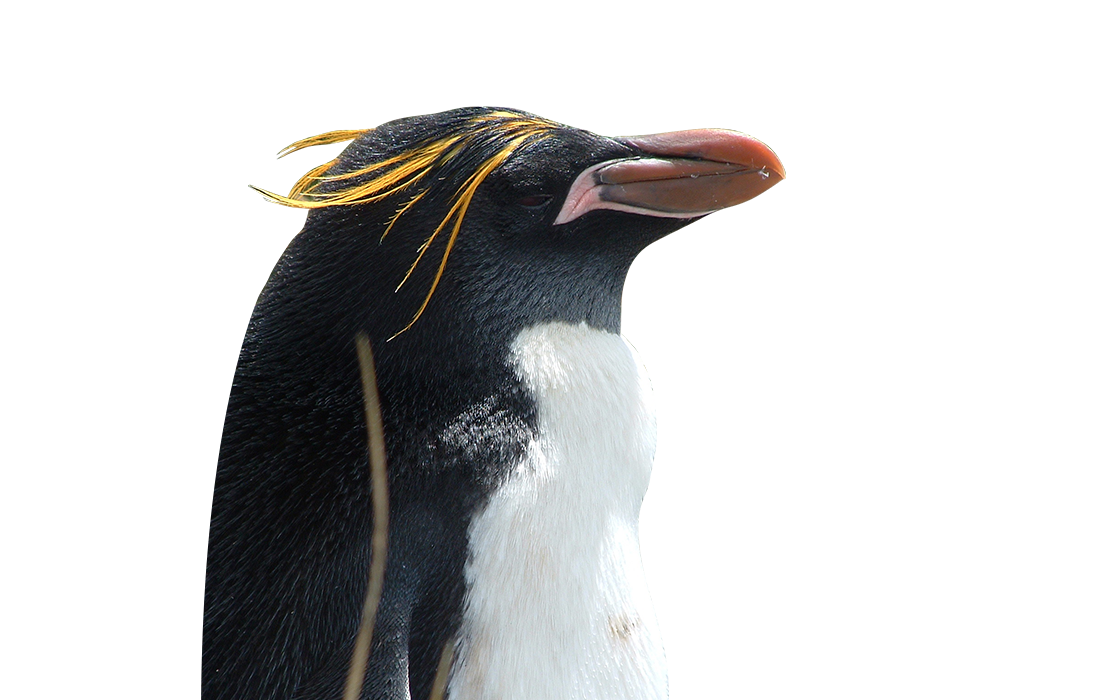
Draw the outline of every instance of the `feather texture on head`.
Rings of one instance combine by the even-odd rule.
[[[449,223],[453,223],[438,269],[426,297],[410,322],[393,337],[406,331],[419,319],[436,289],[460,230],[464,216],[477,189],[487,176],[503,163],[521,146],[540,140],[562,125],[538,117],[505,110],[476,113],[458,121],[443,133],[414,143],[400,153],[375,162],[334,174],[341,162],[341,156],[311,169],[294,184],[287,197],[253,186],[270,201],[294,208],[317,209],[373,203],[401,193],[411,193],[410,197],[396,208],[381,236],[383,241],[399,218],[427,194],[435,183],[448,181],[448,164],[463,162],[471,156],[482,159],[451,196],[451,206],[439,224],[418,249],[418,254],[397,289],[408,280],[428,249]],[[354,140],[372,131],[372,129],[332,131],[298,141],[281,150],[279,157],[310,147]]]

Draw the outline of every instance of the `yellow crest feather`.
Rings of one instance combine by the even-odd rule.
[[[417,144],[394,156],[336,175],[326,174],[337,165],[339,158],[312,168],[293,185],[287,197],[253,186],[268,200],[290,207],[312,209],[373,203],[405,191],[422,181],[434,169],[452,159],[477,138],[488,135],[500,138],[501,146],[475,168],[474,172],[460,185],[444,218],[419,248],[417,256],[397,288],[401,288],[410,277],[429,248],[450,221],[454,221],[438,268],[426,297],[410,322],[388,340],[405,332],[420,318],[438,285],[460,230],[462,222],[477,189],[487,176],[503,163],[523,144],[539,140],[561,125],[550,121],[514,112],[499,110],[471,116],[457,130],[437,139]],[[297,141],[280,151],[279,157],[310,147],[354,140],[372,130],[332,131]],[[430,184],[397,208],[382,234],[383,241],[398,219],[426,195],[431,188]]]

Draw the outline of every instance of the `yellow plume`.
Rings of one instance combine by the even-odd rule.
[[[437,287],[460,230],[463,219],[477,189],[489,174],[503,163],[523,144],[540,140],[562,125],[515,112],[497,110],[471,116],[439,138],[418,143],[398,154],[377,162],[335,175],[326,174],[337,165],[339,158],[312,168],[295,183],[286,197],[254,186],[268,200],[294,208],[315,209],[373,203],[405,191],[420,183],[422,189],[396,210],[382,234],[383,240],[400,217],[424,197],[432,187],[431,180],[425,180],[427,175],[462,152],[464,148],[486,137],[492,137],[496,149],[483,160],[460,186],[452,198],[452,206],[439,224],[418,250],[418,254],[397,289],[405,284],[430,246],[450,221],[454,221],[441,261],[426,297],[410,322],[388,340],[407,331],[421,316]],[[279,157],[313,146],[350,141],[368,133],[370,129],[333,131],[297,141],[280,151]]]

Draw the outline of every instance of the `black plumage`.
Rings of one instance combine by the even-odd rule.
[[[508,364],[508,345],[520,329],[545,321],[581,322],[618,333],[622,290],[629,264],[646,245],[695,219],[693,215],[667,216],[599,208],[557,226],[555,221],[579,174],[595,164],[647,156],[637,145],[546,122],[520,112],[475,108],[399,120],[358,135],[336,162],[295,193],[295,201],[316,207],[279,261],[258,300],[244,340],[228,404],[213,502],[207,570],[203,660],[203,700],[335,699],[342,691],[366,587],[372,529],[369,474],[355,336],[362,331],[373,340],[388,452],[391,499],[390,544],[384,591],[362,697],[385,698],[427,698],[443,646],[459,631],[465,585],[463,577],[469,520],[518,460],[539,428],[535,404]],[[413,183],[372,201],[318,206],[354,185],[393,172],[400,162],[345,179],[332,178],[454,139]],[[516,123],[542,125],[488,172],[472,193],[464,189],[472,174],[515,140]],[[470,202],[455,236],[449,222],[402,285],[421,247],[465,191]]]

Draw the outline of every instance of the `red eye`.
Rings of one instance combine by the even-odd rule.
[[[518,204],[524,207],[533,208],[541,207],[547,203],[552,199],[552,195],[543,195],[530,195],[522,197],[518,200]]]

